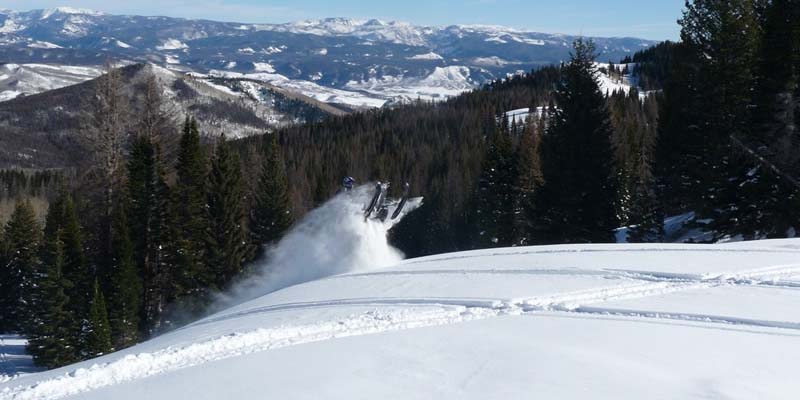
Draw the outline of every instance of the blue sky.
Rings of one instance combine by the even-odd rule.
[[[632,36],[650,39],[678,39],[678,27],[676,23],[683,7],[683,0],[484,0],[401,0],[379,1],[343,0],[0,0],[0,8],[23,10],[61,6],[83,7],[114,13],[200,18],[224,21],[276,23],[303,19],[327,17],[377,18],[391,20],[399,20],[428,25],[471,24],[487,24],[502,25],[550,33],[581,34],[589,36]]]

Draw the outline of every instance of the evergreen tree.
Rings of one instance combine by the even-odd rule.
[[[275,133],[264,136],[262,162],[259,173],[259,179],[253,196],[254,202],[250,216],[250,228],[253,242],[260,247],[276,242],[293,223],[293,219],[289,197],[288,182],[280,147]]]
[[[476,243],[478,248],[505,247],[513,245],[515,240],[515,212],[517,193],[517,171],[516,156],[509,132],[508,119],[502,115],[500,123],[489,137],[477,191],[476,215],[477,231]]]
[[[166,183],[165,173],[160,146],[147,136],[142,135],[138,137],[134,143],[128,163],[128,190],[130,194],[129,223],[134,246],[134,258],[142,285],[142,295],[140,317],[140,330],[148,336],[161,328],[161,316],[168,298],[169,284],[174,273],[170,263],[171,258],[164,253],[175,249],[168,231],[169,209],[169,189]]]
[[[208,224],[206,189],[207,174],[206,157],[200,141],[200,135],[196,120],[187,118],[181,138],[178,159],[176,168],[177,180],[173,191],[172,216],[171,228],[174,232],[175,247],[174,254],[174,291],[173,296],[178,297],[190,296],[199,299],[206,295],[205,289],[214,283],[214,278],[205,261],[205,241]]]
[[[0,331],[26,331],[32,322],[33,292],[39,272],[38,248],[41,235],[39,225],[30,202],[18,201],[3,234],[3,245],[0,249],[3,254],[0,258],[0,320]]]
[[[747,239],[785,237],[791,228],[796,228],[800,220],[800,211],[796,206],[799,190],[796,182],[791,179],[790,171],[794,171],[799,165],[796,111],[800,100],[797,96],[799,79],[796,68],[800,61],[800,2],[785,0],[773,0],[766,5],[763,13],[763,28],[753,100],[752,125],[747,134],[733,140],[741,155],[738,161],[739,169],[738,202],[736,206],[737,224],[728,233],[733,235],[740,234]]]
[[[66,309],[74,323],[69,325],[74,327],[66,341],[69,345],[78,348],[81,356],[85,356],[87,327],[89,323],[89,305],[93,295],[92,290],[93,274],[89,271],[84,253],[82,234],[71,196],[63,191],[57,200],[50,207],[47,217],[44,231],[45,243],[42,253],[42,261],[48,266],[59,265],[59,273],[67,283],[62,286],[68,299]]]
[[[541,170],[540,147],[541,138],[544,132],[544,121],[540,120],[537,125],[537,119],[531,114],[519,145],[517,159],[518,179],[517,186],[518,190],[516,215],[517,217],[516,228],[518,235],[516,242],[520,245],[527,245],[531,243],[529,236],[532,226],[531,222],[536,218],[537,211],[535,206],[536,194],[545,181]]]
[[[562,79],[556,94],[557,107],[548,130],[542,141],[542,170],[545,182],[537,197],[537,208],[545,210],[536,221],[536,241],[548,243],[612,242],[618,223],[615,210],[616,196],[611,138],[612,131],[605,99],[599,88],[594,64],[595,48],[593,43],[580,39],[575,42],[571,62],[564,67]]]
[[[135,344],[139,336],[139,328],[142,299],[142,282],[134,258],[134,250],[129,231],[126,206],[127,198],[118,201],[114,211],[112,251],[110,286],[113,296],[109,299],[108,317],[115,348],[123,348]]]
[[[206,240],[206,250],[208,266],[215,274],[214,283],[217,289],[223,289],[242,271],[243,263],[250,258],[254,249],[250,243],[247,231],[245,227],[244,193],[239,156],[232,150],[230,145],[222,134],[217,144],[216,153],[212,162],[208,185],[208,198],[209,228]]]
[[[790,0],[772,0],[766,11],[766,18],[761,41],[754,94],[753,129],[747,136],[747,142],[757,148],[763,147],[768,150],[762,154],[785,165],[795,160],[798,156],[792,147],[792,139],[794,139],[796,128],[793,112],[797,101],[793,96],[799,84],[795,69],[800,59],[800,44],[797,30],[800,23],[796,19],[800,14],[800,3]]]
[[[69,298],[65,292],[73,286],[63,275],[64,256],[65,252],[62,229],[54,229],[54,211],[48,217],[52,234],[44,237],[41,252],[46,272],[39,280],[36,291],[40,300],[35,303],[34,313],[35,321],[28,334],[29,343],[27,349],[32,356],[36,365],[53,368],[69,364],[79,360],[80,341],[80,327],[79,323],[69,309]]]
[[[709,227],[721,236],[738,229],[742,210],[738,205],[739,187],[747,172],[738,161],[731,158],[733,151],[731,139],[739,137],[747,130],[751,90],[759,30],[753,0],[696,0],[687,2],[683,17],[679,22],[682,26],[681,38],[693,51],[699,70],[698,89],[692,94],[699,97],[696,101],[700,111],[697,119],[689,122],[690,126],[696,127],[698,150],[694,155],[698,165],[692,165],[689,170],[697,187],[695,191],[701,200],[699,212],[700,218],[712,220]]]
[[[93,357],[102,355],[112,351],[111,333],[105,301],[103,294],[100,288],[99,282],[95,280],[93,297],[90,309],[90,316],[88,328],[88,336],[86,350],[88,357]]]
[[[706,155],[703,130],[698,122],[703,109],[699,83],[700,77],[694,51],[686,44],[676,44],[670,51],[666,69],[670,72],[665,80],[663,93],[658,97],[658,121],[655,154],[654,170],[659,199],[666,213],[674,215],[698,210],[702,205],[701,193],[703,189],[698,170],[704,167]]]
[[[169,226],[171,237],[169,242],[170,270],[167,281],[171,286],[166,294],[166,303],[173,303],[169,318],[172,324],[179,324],[177,317],[189,318],[200,313],[209,301],[210,289],[214,282],[215,276],[206,263],[206,236],[208,229],[207,186],[207,170],[205,150],[200,142],[200,133],[195,119],[187,118],[181,137],[176,168],[177,180],[172,191],[172,202],[169,215],[170,219]]]
[[[662,242],[664,238],[663,215],[655,192],[649,158],[649,152],[647,147],[642,147],[637,162],[637,169],[633,175],[631,207],[627,224],[630,225],[627,241],[633,243]]]

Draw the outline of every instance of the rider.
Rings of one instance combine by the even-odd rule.
[[[345,190],[345,191],[349,191],[353,189],[355,182],[356,182],[354,178],[350,176],[348,176],[343,179],[343,183],[342,184]]]

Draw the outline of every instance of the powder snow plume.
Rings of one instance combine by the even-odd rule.
[[[387,232],[406,215],[421,205],[422,198],[409,199],[400,218],[383,222],[364,218],[364,209],[374,193],[374,185],[367,184],[339,194],[307,215],[274,247],[268,250],[267,258],[255,264],[256,274],[237,285],[218,302],[216,309],[224,308],[294,285],[342,273],[371,270],[396,264],[404,258],[403,254],[388,243]]]

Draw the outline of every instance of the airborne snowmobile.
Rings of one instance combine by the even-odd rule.
[[[408,200],[410,185],[407,183],[404,184],[404,191],[402,197],[399,201],[387,199],[388,191],[390,185],[388,182],[377,182],[375,192],[370,202],[365,209],[365,221],[370,218],[383,222],[391,215],[391,220],[397,219],[400,215]]]

